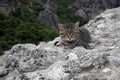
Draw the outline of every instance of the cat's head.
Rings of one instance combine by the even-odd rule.
[[[70,43],[75,42],[79,37],[79,21],[75,23],[59,24],[61,23],[58,24],[58,28],[60,31],[60,36],[63,41]]]

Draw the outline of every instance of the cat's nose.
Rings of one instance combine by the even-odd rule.
[[[72,40],[72,36],[69,36],[69,40]]]
[[[69,38],[68,42],[69,41],[70,42],[74,40],[73,38]]]
[[[68,39],[71,41],[74,39],[70,38]]]
[[[68,42],[71,42],[72,39],[70,38],[66,38],[67,43]]]
[[[74,41],[73,39],[70,39],[66,42],[71,43],[75,42]]]

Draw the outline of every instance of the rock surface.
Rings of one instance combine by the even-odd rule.
[[[86,18],[89,19],[93,18],[102,12],[107,9],[110,9],[115,8],[120,6],[120,0],[75,0],[77,1],[73,4],[73,8],[77,9],[76,14],[77,15],[78,15],[84,18],[85,20]]]
[[[0,3],[0,12],[6,13],[8,15],[13,15],[17,17],[21,17],[23,15],[22,8],[22,3],[20,1],[16,0],[1,0]]]
[[[9,51],[5,51],[5,54],[2,56],[0,56],[0,80],[120,80],[120,30],[120,8],[118,8],[114,9],[108,10],[99,15],[93,20],[89,21],[89,23],[83,26],[87,28],[91,33],[92,39],[92,41],[90,45],[94,45],[94,49],[86,49],[80,46],[73,49],[65,49],[61,46],[57,47],[58,46],[54,46],[54,43],[59,40],[59,37],[52,41],[48,42],[42,42],[38,45],[30,44],[18,44],[12,47]]]
[[[48,27],[51,27],[55,29],[56,27],[57,29],[58,18],[57,11],[56,13],[56,8],[55,4],[54,4],[48,0],[46,1],[47,2],[43,4],[42,1],[43,0],[38,0],[42,3],[44,10],[42,11],[40,11],[38,18],[39,21]]]
[[[44,5],[47,1],[48,0],[37,0],[40,4]]]

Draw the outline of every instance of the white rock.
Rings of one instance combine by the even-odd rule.
[[[103,69],[102,73],[109,74],[111,73],[111,69],[110,68],[106,68],[104,69]]]
[[[114,56],[109,56],[108,55],[107,60],[111,65],[112,66],[120,66],[120,57]]]
[[[2,77],[8,74],[8,70],[5,68],[0,66],[0,77]]]
[[[78,58],[76,54],[74,53],[70,53],[68,56],[68,60],[73,61],[73,60],[77,60]]]

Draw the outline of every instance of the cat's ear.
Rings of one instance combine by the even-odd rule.
[[[79,27],[80,22],[78,21],[74,24],[76,26],[74,27]]]
[[[64,25],[60,23],[58,23],[58,28],[59,30],[63,30],[64,29]]]

